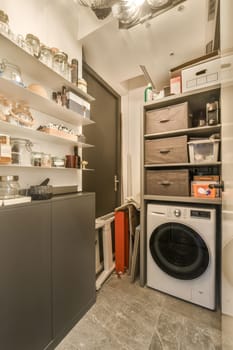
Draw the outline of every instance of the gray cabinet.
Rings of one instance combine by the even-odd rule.
[[[4,209],[0,209],[0,274],[1,278],[0,289],[0,349],[9,350],[42,350],[52,339],[51,289],[51,251],[50,228],[50,204],[44,203],[37,205],[29,205]]]
[[[94,208],[94,195],[89,195],[83,196],[81,200],[77,196],[66,198],[62,200],[54,200],[52,207],[52,235],[53,299],[54,332],[55,338],[60,336],[76,323],[95,301],[95,257],[94,234],[95,211]]]
[[[64,336],[91,306],[95,301],[95,252],[94,248],[95,236],[94,224],[95,220],[94,199],[94,194],[89,193],[65,196],[46,201],[29,203],[7,208],[0,208],[0,275],[1,279],[0,288],[0,350],[35,350],[54,349]]]

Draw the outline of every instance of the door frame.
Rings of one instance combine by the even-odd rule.
[[[107,90],[116,98],[117,102],[116,128],[116,164],[115,164],[117,175],[119,182],[118,190],[116,193],[116,203],[118,207],[121,204],[122,194],[122,161],[121,163],[122,157],[121,153],[122,149],[122,122],[121,117],[122,119],[121,106],[121,97],[104,79],[100,77],[98,73],[97,73],[89,66],[87,62],[83,59],[82,63],[82,67],[83,71],[85,71],[95,79],[101,85]]]

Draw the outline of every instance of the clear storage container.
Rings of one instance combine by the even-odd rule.
[[[35,36],[32,34],[27,34],[25,40],[27,44],[30,48],[31,52],[34,56],[38,58],[40,54],[40,42],[39,38]]]
[[[50,48],[51,47],[48,47],[44,45],[42,45],[40,49],[40,56],[39,58],[41,62],[42,62],[49,67],[52,68],[52,64],[53,58],[52,52]]]
[[[0,199],[8,199],[17,197],[19,194],[20,186],[18,180],[18,176],[14,176],[10,175],[11,176],[0,176]]]
[[[67,77],[68,61],[68,56],[64,52],[58,51],[58,52],[54,54],[53,59],[53,64],[52,62],[53,68],[58,74],[59,74],[65,77],[65,78]]]
[[[189,152],[190,163],[204,163],[217,162],[218,160],[219,148],[219,144],[220,140],[215,140],[206,139],[202,140],[196,140],[188,142]]]
[[[0,32],[4,34],[8,34],[9,32],[9,20],[8,16],[4,11],[0,10]]]
[[[17,164],[23,166],[30,166],[31,164],[32,145],[31,141],[27,139],[15,138],[11,138],[11,146],[12,158],[12,162],[13,164]]]

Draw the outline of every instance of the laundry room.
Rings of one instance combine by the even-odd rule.
[[[181,350],[233,349],[233,201],[232,192],[233,160],[232,156],[233,138],[232,106],[233,90],[233,31],[232,24],[233,0],[0,0],[0,262],[1,285],[0,350]]]

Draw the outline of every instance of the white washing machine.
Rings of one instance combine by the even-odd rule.
[[[147,209],[147,285],[155,289],[204,307],[214,310],[216,306],[215,290],[216,286],[216,210],[211,209],[171,205],[148,204]]]

